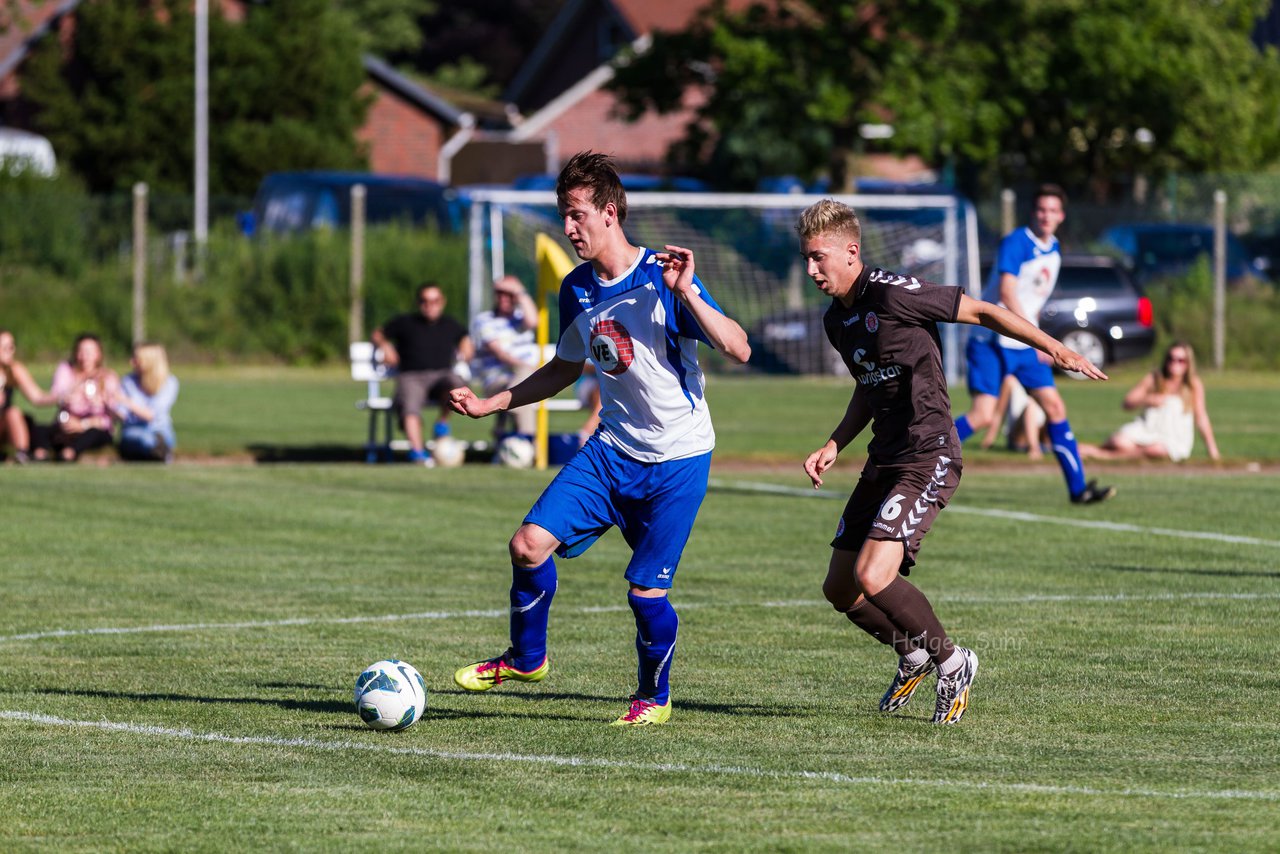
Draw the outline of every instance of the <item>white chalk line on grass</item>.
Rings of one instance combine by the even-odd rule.
[[[508,616],[508,609],[440,611],[345,617],[306,617],[219,623],[212,622],[73,629],[56,629],[4,636],[0,636],[0,643],[99,635],[103,636],[169,632],[225,631],[251,629],[320,625],[330,625],[471,618],[496,618]],[[1032,604],[1042,602],[1090,602],[1109,603],[1220,600],[1280,600],[1280,593],[1236,593],[1202,592],[1140,595],[1118,594],[1032,594],[1016,596],[935,596],[933,601],[951,604],[978,604],[983,605]],[[774,600],[758,602],[680,602],[680,609],[763,607],[767,608],[829,606],[824,600]],[[627,612],[630,606],[588,606],[558,609],[558,614],[591,614]]]
[[[1125,533],[1136,533],[1178,538],[1280,548],[1280,541],[1212,532],[1172,529],[1095,520],[1067,518],[991,508],[981,508],[952,504],[947,507],[949,512],[1020,521],[1050,524]],[[847,495],[836,492],[822,492],[817,490],[763,483],[739,481],[726,481],[712,478],[708,486],[726,490],[847,501]]]
[[[806,780],[851,785],[920,787],[1004,792],[1018,794],[1117,797],[1187,800],[1195,799],[1269,801],[1280,800],[1280,792],[1249,790],[1163,790],[1143,788],[1113,789],[1011,782],[989,782],[901,777],[857,776],[828,771],[786,770],[715,764],[657,763],[555,755],[456,751],[407,746],[398,746],[292,737],[240,736],[106,720],[90,721],[68,719],[24,711],[0,710],[0,719],[40,725],[99,730],[211,743],[342,752],[375,753],[412,756],[441,760],[471,762],[523,763],[561,767],[687,774],[695,776],[731,776],[783,780]]]
[[[1181,601],[1194,602],[1200,600],[1231,600],[1244,601],[1280,599],[1280,593],[1224,593],[1209,592],[1203,593],[1155,594],[1146,595],[1112,594],[1034,594],[1009,597],[989,596],[931,596],[932,601],[949,604],[971,604],[990,605],[1076,602],[1119,603],[1139,603]],[[775,608],[819,606],[830,607],[826,600],[774,600],[760,603],[762,607]]]

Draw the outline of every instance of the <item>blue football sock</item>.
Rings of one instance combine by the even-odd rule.
[[[1072,497],[1080,494],[1086,487],[1083,464],[1079,454],[1076,441],[1067,420],[1061,422],[1048,424],[1047,429],[1053,451],[1063,472],[1069,492]]]
[[[546,657],[549,611],[557,586],[557,573],[553,556],[549,558],[538,567],[528,568],[513,566],[513,580],[510,592],[510,633],[512,656],[511,664],[522,672],[539,668]]]
[[[966,414],[955,420],[955,425],[959,441],[962,443],[974,433],[973,429]]]
[[[669,700],[669,673],[678,630],[678,616],[666,596],[653,598],[641,597],[629,592],[628,601],[634,614],[637,627],[636,646],[639,663],[638,672],[639,694],[661,705]]]

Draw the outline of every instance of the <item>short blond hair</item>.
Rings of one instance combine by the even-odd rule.
[[[159,392],[169,377],[170,371],[166,351],[162,345],[154,343],[140,343],[134,347],[133,357],[136,363],[140,387],[149,395],[153,396]]]
[[[836,233],[848,235],[853,242],[860,243],[861,237],[861,227],[859,219],[852,207],[832,199],[824,199],[806,208],[801,214],[795,228],[802,240],[808,240],[825,234]]]

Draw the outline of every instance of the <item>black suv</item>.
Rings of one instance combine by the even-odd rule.
[[[1151,303],[1124,268],[1110,256],[1064,255],[1056,287],[1041,313],[1040,325],[1043,330],[1099,366],[1148,355],[1154,346],[1155,335]]]

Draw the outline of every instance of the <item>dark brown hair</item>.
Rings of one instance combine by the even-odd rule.
[[[617,211],[619,224],[624,223],[627,215],[627,203],[625,191],[611,158],[607,155],[588,151],[584,151],[574,155],[563,167],[557,179],[556,188],[557,204],[562,212],[567,205],[569,193],[581,189],[588,189],[592,203],[597,210],[603,211],[607,204],[613,203]]]
[[[1032,198],[1033,204],[1043,197],[1049,196],[1057,198],[1061,203],[1064,211],[1067,205],[1067,197],[1065,191],[1060,185],[1052,183],[1044,183],[1039,186]]]

